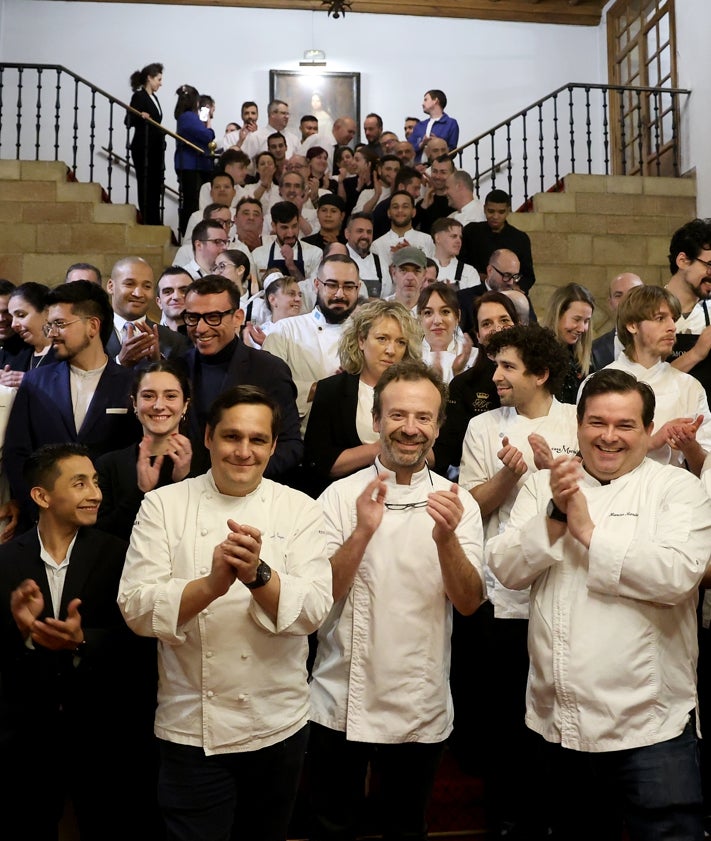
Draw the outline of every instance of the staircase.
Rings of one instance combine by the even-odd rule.
[[[97,266],[106,278],[117,260],[130,255],[140,256],[150,264],[157,279],[163,267],[172,263],[175,248],[171,243],[171,230],[166,226],[140,226],[136,221],[136,208],[130,205],[110,204],[102,202],[102,187],[94,183],[79,183],[67,180],[67,166],[61,162],[0,160],[0,275],[18,284],[30,280],[53,286],[63,281],[67,267],[75,262],[88,262]]]
[[[612,327],[607,302],[609,281],[623,271],[634,271],[648,284],[664,284],[670,277],[667,257],[671,236],[675,230],[696,216],[696,181],[694,177],[677,178],[570,174],[563,179],[564,187],[561,192],[539,193],[533,197],[533,212],[511,214],[508,222],[530,234],[536,279],[531,295],[539,319],[544,313],[552,289],[575,281],[590,289],[598,303],[593,317],[596,336]]]

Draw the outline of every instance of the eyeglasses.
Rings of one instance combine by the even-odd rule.
[[[183,311],[182,316],[184,323],[188,326],[195,327],[199,324],[200,320],[204,320],[207,325],[214,327],[219,326],[222,322],[224,317],[232,314],[236,311],[234,307],[225,311],[216,311],[205,313],[199,313]]]
[[[429,505],[429,501],[419,501],[421,502],[407,503],[394,503],[382,502],[385,508],[392,511],[401,511],[419,509],[425,508]],[[425,461],[425,466],[427,470],[428,476],[432,487],[434,487],[432,476],[429,466]],[[373,464],[377,475],[379,475],[377,464]]]
[[[522,276],[520,273],[512,274],[503,272],[494,265],[490,264],[493,269],[501,276],[502,280],[517,282],[519,282]]]
[[[384,507],[389,510],[396,511],[402,511],[410,509],[419,509],[427,507],[430,503],[427,501],[421,501],[423,502],[409,503],[390,503],[384,502]]]
[[[711,261],[706,261],[702,259],[697,257],[696,261],[700,262],[706,267],[706,271],[708,273],[706,274],[711,273]]]
[[[227,262],[221,263],[215,263],[213,269],[213,273],[221,273],[228,269],[232,268],[236,268],[235,264]]]
[[[204,242],[210,242],[217,245],[225,247],[228,244],[229,240],[220,238],[208,238],[199,241]],[[218,224],[223,224],[222,222]]]
[[[350,293],[357,291],[359,288],[359,284],[352,282],[347,282],[340,284],[335,281],[327,280],[329,281],[320,281],[321,285],[330,292],[335,292],[339,290]]]
[[[62,321],[60,320],[52,322],[47,322],[43,325],[42,330],[45,336],[49,337],[53,333],[63,333],[66,329],[69,326],[80,321],[87,320],[88,317],[82,317],[69,321]]]

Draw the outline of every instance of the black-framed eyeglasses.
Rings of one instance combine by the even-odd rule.
[[[340,284],[336,281],[329,280],[325,281],[320,281],[321,285],[330,292],[335,292],[340,289],[341,291],[351,293],[359,290],[359,284],[352,282],[347,282]]]
[[[217,238],[208,238],[199,241],[204,242],[210,242],[217,245],[225,247],[229,243],[229,239]],[[223,224],[222,222],[217,224]]]
[[[501,276],[502,280],[517,282],[521,280],[522,275],[519,273],[514,274],[503,272],[497,268],[494,264],[490,264],[493,269]]]
[[[702,263],[705,267],[707,273],[711,273],[711,261],[707,261],[697,257],[695,260]]]
[[[236,311],[234,307],[224,311],[214,311],[206,313],[202,313],[190,312],[186,310],[182,312],[182,317],[185,324],[191,327],[195,327],[199,324],[200,320],[204,320],[207,325],[214,327],[219,326],[222,322],[224,317],[232,314]]]
[[[402,511],[426,508],[429,504],[429,500],[410,503],[394,503],[382,502],[385,508],[392,511]],[[425,461],[425,466],[427,470],[429,479],[432,487],[434,487],[431,472],[427,463]],[[376,463],[374,467],[378,476],[379,472]]]

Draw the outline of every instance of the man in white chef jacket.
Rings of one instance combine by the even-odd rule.
[[[332,605],[331,572],[325,549],[322,513],[317,503],[299,492],[262,477],[275,446],[279,420],[279,405],[258,386],[239,386],[222,392],[209,409],[205,439],[212,460],[209,473],[148,493],[137,516],[119,590],[119,604],[129,626],[140,635],[158,637],[160,679],[155,724],[161,758],[158,794],[170,841],[237,837],[260,841],[283,841],[296,795],[308,736],[307,636],[322,622]]]
[[[697,478],[687,471],[646,458],[656,402],[651,388],[627,372],[607,368],[587,380],[578,403],[578,442],[582,460],[563,455],[553,461],[551,469],[535,472],[519,492],[506,529],[487,543],[487,561],[505,587],[520,589],[531,586],[529,634],[530,669],[527,696],[526,724],[539,735],[548,760],[554,837],[584,841],[619,838],[625,824],[630,838],[694,841],[703,837],[696,725],[697,600],[699,587],[711,554],[711,502]]]
[[[391,365],[375,387],[373,410],[374,428],[380,433],[381,453],[372,465],[332,484],[319,499],[325,512],[327,548],[332,564],[334,606],[318,635],[319,647],[313,671],[309,781],[315,815],[311,841],[353,837],[369,761],[379,768],[383,799],[384,838],[426,839],[425,810],[444,742],[452,729],[453,716],[449,682],[452,606],[464,614],[472,614],[483,600],[482,526],[479,511],[471,496],[430,470],[426,461],[443,420],[446,386],[424,363],[411,361]]]

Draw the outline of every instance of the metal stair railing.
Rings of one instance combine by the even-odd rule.
[[[141,114],[135,108],[61,65],[0,62],[0,158],[13,158],[17,160],[62,160],[67,164],[71,179],[101,183],[108,200],[137,205],[137,183],[133,167],[116,167],[116,155],[130,161],[130,128],[124,124],[126,113]],[[144,121],[146,133],[151,127],[203,154],[204,150],[148,117]],[[164,193],[161,197],[161,219],[164,211]],[[135,193],[136,200],[132,201],[132,189]],[[121,182],[114,176],[118,173]]]
[[[576,83],[568,83],[454,149],[451,154],[459,155],[460,166],[471,173],[477,193],[482,179],[491,180],[490,189],[501,189],[527,206],[535,192],[557,189],[563,176],[569,173],[680,176],[680,129],[681,100],[692,94],[688,89]],[[504,177],[496,177],[503,164],[505,169]]]

